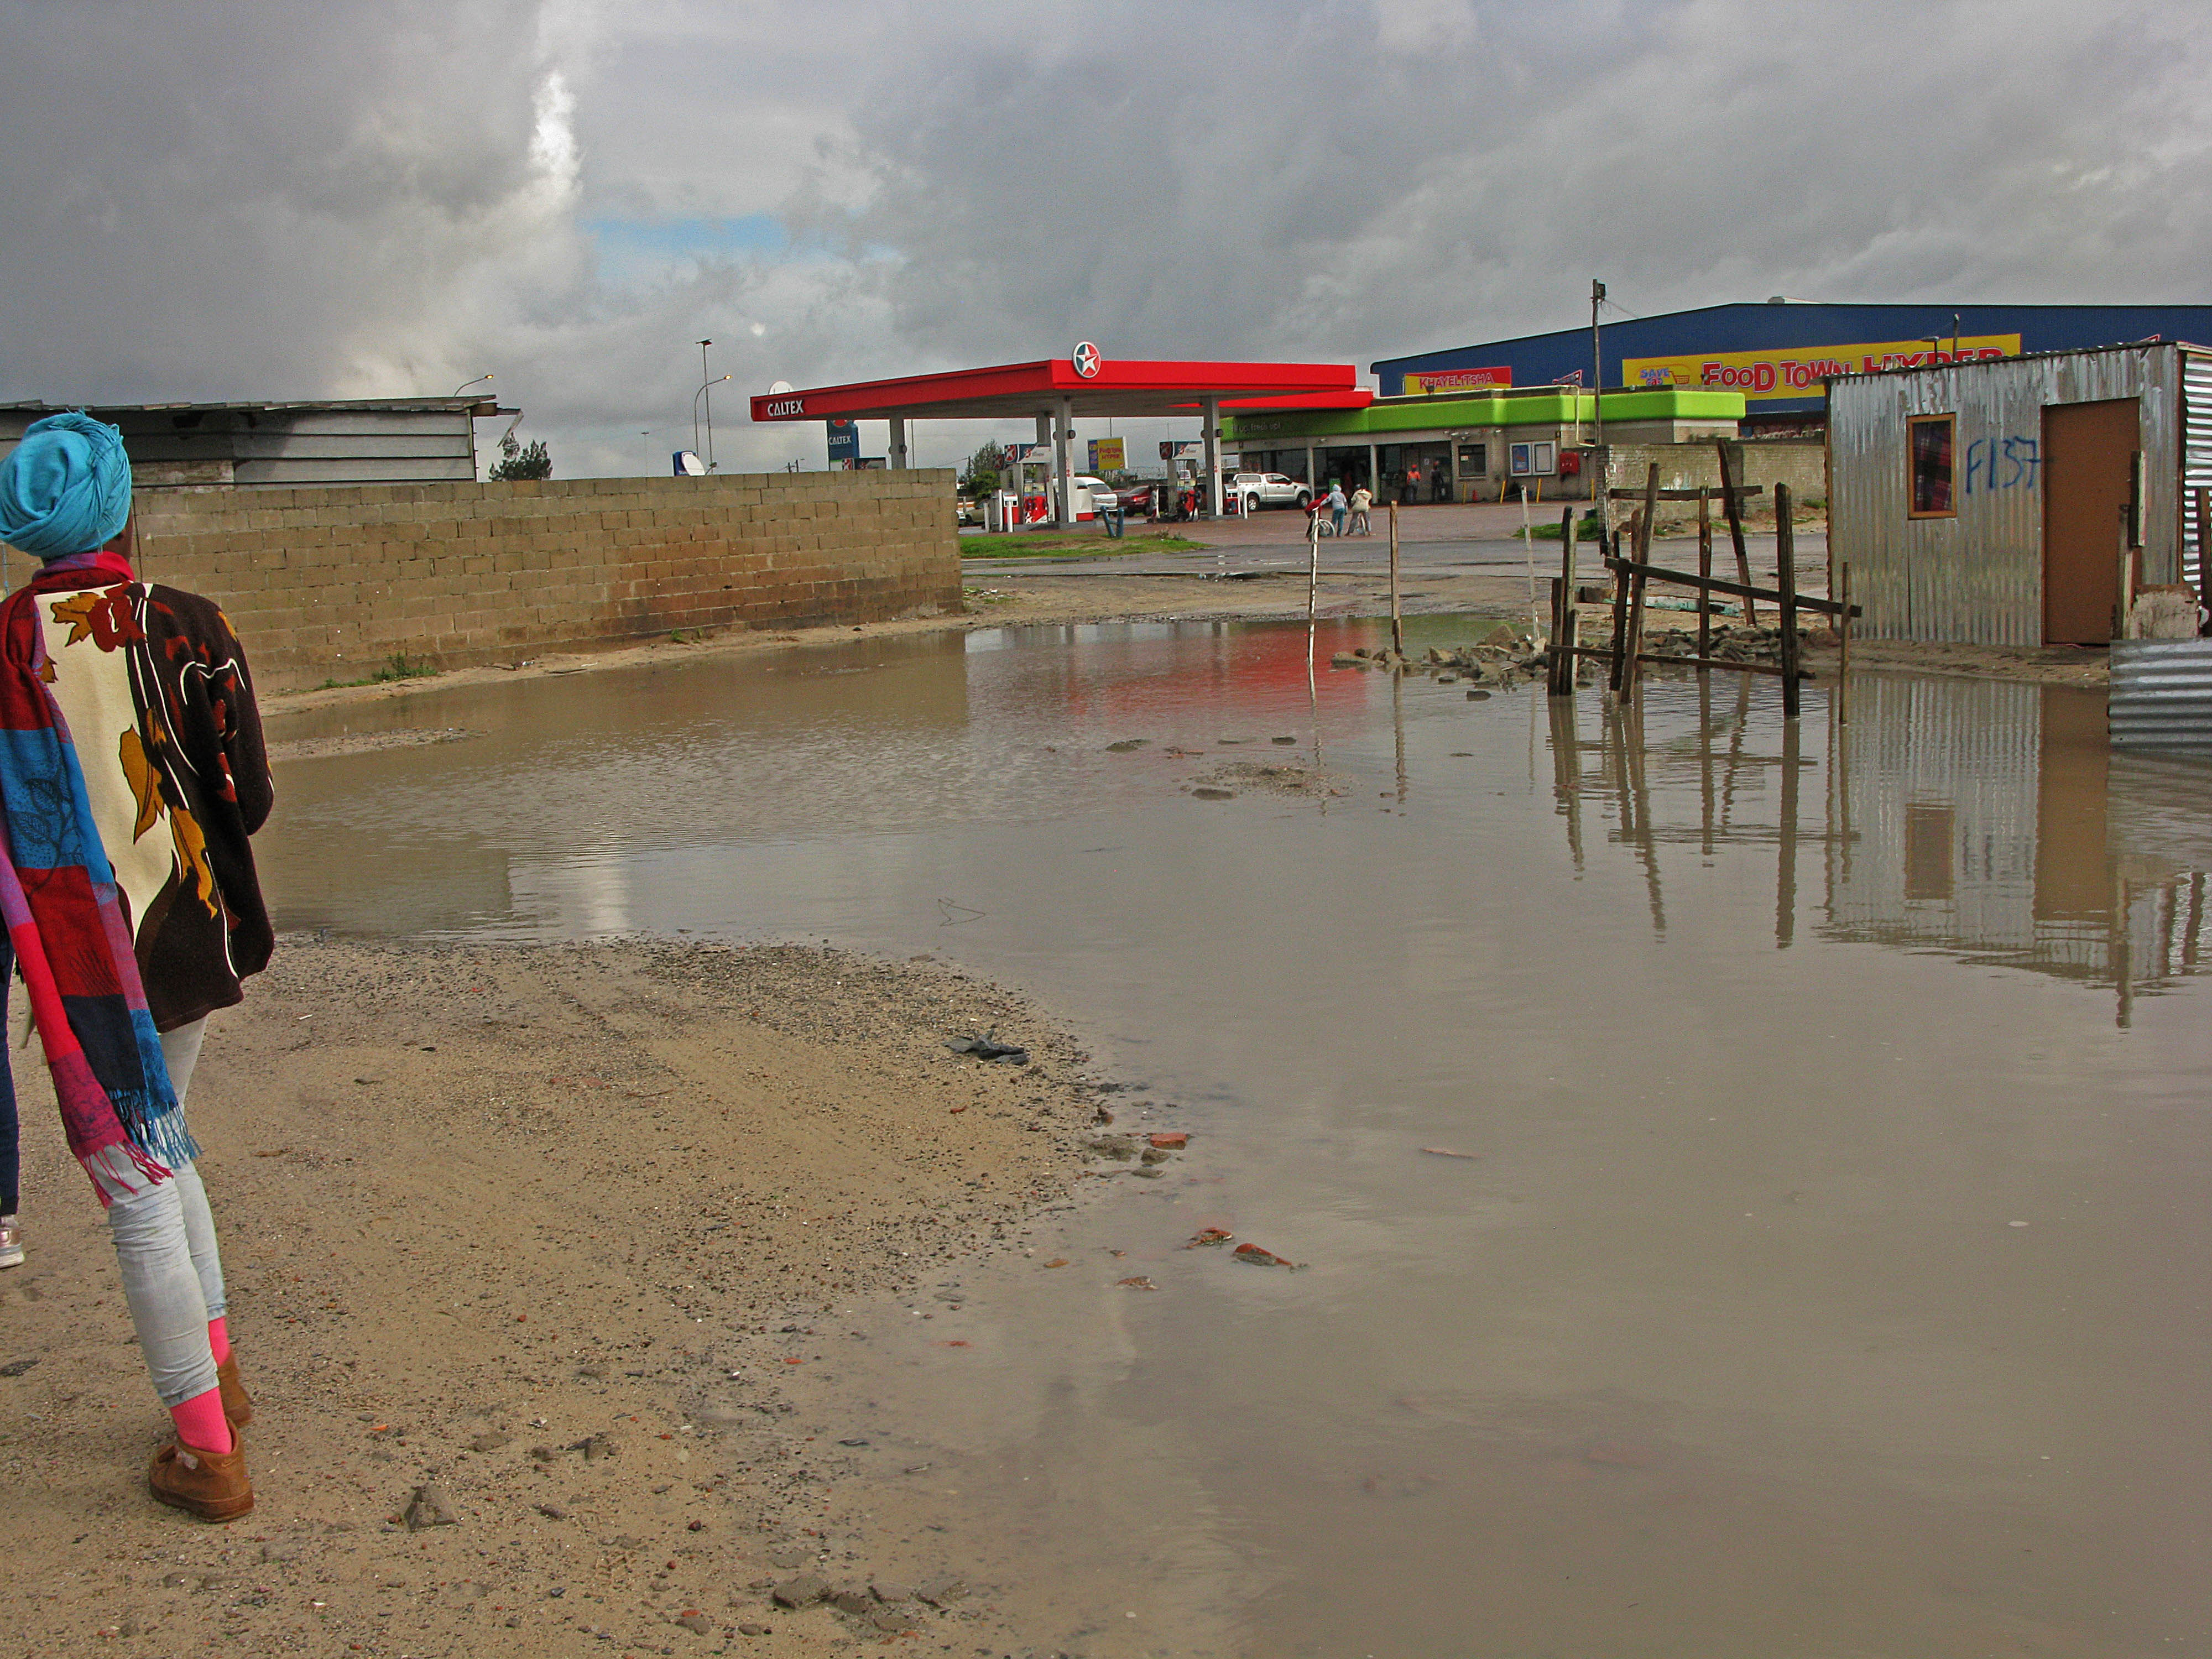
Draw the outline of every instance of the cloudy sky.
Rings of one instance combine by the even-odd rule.
[[[1086,336],[1119,356],[1373,357],[1582,322],[1592,275],[1634,313],[1780,294],[1833,301],[2212,301],[2212,5],[2170,0],[1196,0],[1180,6],[1064,0],[1,0],[0,397],[125,402],[442,393],[487,369],[565,475],[665,471],[669,449],[690,442],[702,336],[725,394],[1058,355]],[[750,428],[733,394],[715,425],[722,466],[822,465],[818,429]],[[920,459],[948,465],[985,430],[925,424]]]

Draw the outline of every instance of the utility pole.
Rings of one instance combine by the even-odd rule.
[[[1604,434],[1602,408],[1602,365],[1600,308],[1607,295],[1606,285],[1593,278],[1591,293],[1595,440],[1597,447],[1604,447]]]
[[[705,401],[706,415],[706,444],[708,469],[710,474],[714,470],[711,416],[711,381],[708,378],[708,349],[714,343],[709,339],[702,339],[697,342],[702,352],[702,394]],[[696,414],[695,399],[695,454],[699,447],[699,431]]]

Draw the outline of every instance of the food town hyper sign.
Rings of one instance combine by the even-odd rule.
[[[1823,380],[1832,375],[2016,356],[2021,351],[2021,337],[2018,333],[1891,342],[1624,359],[1623,380],[1629,386],[1684,386],[1739,392],[1747,398],[1799,398],[1819,394]]]

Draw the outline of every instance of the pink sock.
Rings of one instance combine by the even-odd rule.
[[[227,1318],[216,1317],[208,1322],[209,1339],[214,1358],[219,1365],[230,1358],[231,1347],[227,1333]]]
[[[231,1431],[222,1409],[219,1388],[213,1388],[169,1409],[179,1438],[186,1445],[209,1453],[225,1454],[234,1449]]]

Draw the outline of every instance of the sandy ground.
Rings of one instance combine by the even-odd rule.
[[[483,1655],[821,1653],[862,1643],[971,1653],[997,1637],[991,1589],[932,1551],[927,1498],[903,1498],[896,1474],[863,1482],[853,1431],[797,1415],[781,1385],[800,1365],[831,1371],[859,1350],[840,1313],[975,1251],[1018,1248],[1025,1217],[1066,1199],[1093,1109],[1079,1051],[1012,997],[925,959],[890,965],[824,951],[640,943],[540,948],[372,945],[289,938],[244,1006],[216,1017],[189,1103],[225,1246],[233,1328],[258,1415],[246,1439],[259,1504],[238,1523],[210,1527],[152,1504],[143,1472],[167,1431],[131,1338],[99,1206],[63,1143],[41,1067],[21,1055],[28,1263],[0,1277],[7,1326],[0,1445],[13,1488],[0,1653]],[[772,1607],[769,1587],[805,1572],[859,1592],[866,1614]],[[942,1039],[991,1030],[1031,1050],[1027,1066],[954,1054]],[[932,1589],[941,1605],[867,1598],[869,1581]]]

